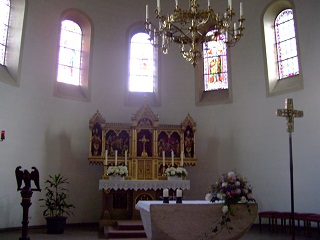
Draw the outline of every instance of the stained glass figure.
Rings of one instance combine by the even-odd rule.
[[[64,20],[61,24],[61,29],[60,44],[59,53],[58,76],[57,81],[69,84],[76,85],[80,85],[80,77],[81,65],[82,43],[82,32],[80,26],[74,22],[70,20]]]
[[[275,20],[275,33],[276,37],[277,59],[278,63],[279,79],[283,79],[289,77],[294,76],[299,74],[299,67],[298,60],[297,47],[295,33],[295,29],[292,9],[285,9],[279,14]]]
[[[204,91],[208,91],[224,89],[228,89],[228,79],[227,56],[227,49],[226,45],[224,41],[225,35],[219,35],[216,41],[209,41],[203,43],[203,60],[204,82]],[[213,35],[214,31],[207,32],[207,36]]]
[[[0,0],[0,64],[3,65],[5,64],[5,59],[7,44],[8,28],[10,13],[10,0]]]
[[[129,77],[129,92],[154,92],[155,67],[154,49],[152,45],[149,40],[149,35],[145,33],[137,33],[131,38],[130,45],[130,54]]]

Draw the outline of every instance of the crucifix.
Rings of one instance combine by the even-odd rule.
[[[290,175],[291,195],[291,216],[290,216],[292,227],[292,240],[296,239],[295,238],[295,232],[294,211],[294,198],[293,177],[293,167],[292,146],[292,133],[294,130],[294,118],[297,117],[303,117],[303,111],[295,110],[294,111],[293,104],[293,100],[291,99],[286,99],[285,102],[285,109],[277,109],[276,114],[277,116],[286,117],[286,122],[287,130],[289,134],[289,143],[290,163]]]
[[[143,135],[142,139],[138,140],[143,143],[143,151],[141,155],[143,157],[148,157],[148,155],[145,148],[145,144],[150,141],[144,136],[146,135]]]

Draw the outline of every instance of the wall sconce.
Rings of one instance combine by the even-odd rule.
[[[1,141],[4,141],[5,139],[5,131],[3,129],[1,132]]]

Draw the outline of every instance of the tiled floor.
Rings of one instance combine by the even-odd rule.
[[[98,226],[92,225],[87,226],[68,226],[63,234],[56,235],[52,235],[46,234],[45,228],[31,229],[29,230],[29,234],[30,240],[89,240],[93,240],[102,239],[101,234],[100,236]],[[267,228],[263,228],[260,233],[258,225],[254,225],[245,236],[244,236],[239,240],[294,240],[320,240],[320,234],[314,230],[311,237],[307,237],[304,233],[300,232],[296,232],[294,239],[289,233],[274,233],[270,232]],[[21,236],[21,230],[17,230],[13,231],[0,231],[0,240],[18,240]]]

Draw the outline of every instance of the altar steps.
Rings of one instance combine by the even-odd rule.
[[[142,222],[138,220],[118,220],[114,226],[110,226],[104,227],[104,237],[105,235],[107,239],[114,239],[118,240],[125,239],[142,240],[146,240],[148,238],[147,237],[144,230]]]

